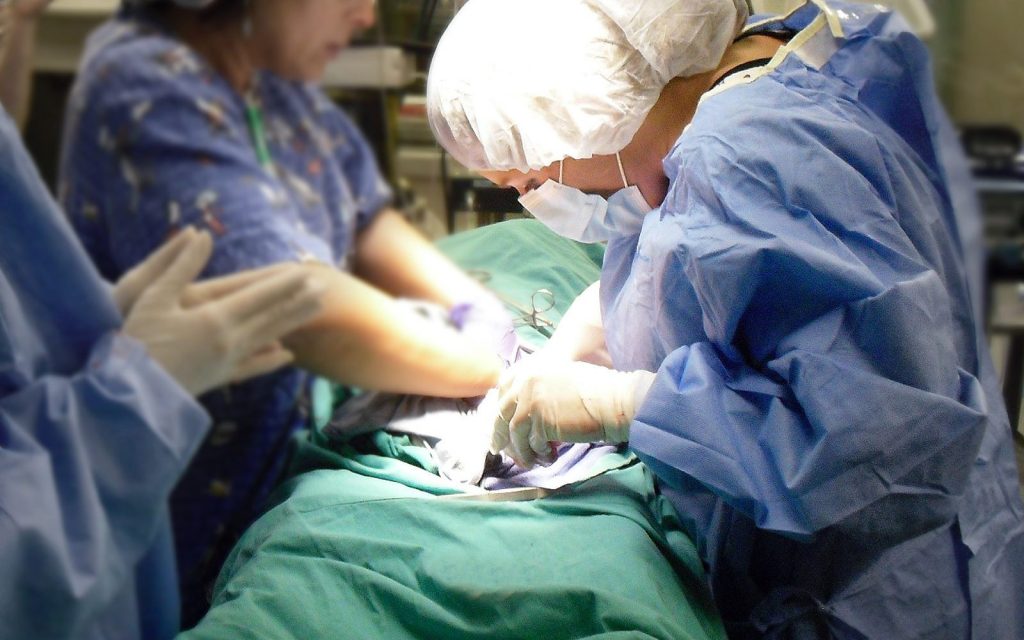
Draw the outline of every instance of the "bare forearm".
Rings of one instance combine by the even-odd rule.
[[[368,282],[395,296],[430,300],[448,308],[458,303],[479,298],[485,294],[483,287],[463,272],[396,212],[386,209],[360,234],[355,255],[355,273]]]
[[[303,329],[288,338],[287,345],[294,353],[299,366],[337,381],[368,389],[446,397],[469,397],[481,395],[496,384],[502,367],[498,358],[477,348],[454,331],[432,323],[404,309],[389,296],[346,273],[321,267],[313,267],[329,285],[321,315]]]

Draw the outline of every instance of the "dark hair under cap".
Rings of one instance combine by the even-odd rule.
[[[241,19],[245,12],[249,0],[215,0],[212,5],[200,11],[200,19],[204,21],[213,22],[227,22]]]
[[[211,23],[225,23],[240,20],[243,16],[250,0],[212,0],[207,7],[191,9],[197,11],[201,21]],[[143,11],[150,10],[160,11],[174,7],[179,7],[185,9],[190,9],[187,2],[178,2],[174,0],[123,0],[123,6]]]

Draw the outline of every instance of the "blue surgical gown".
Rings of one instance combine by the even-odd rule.
[[[177,630],[178,603],[167,504],[169,493],[207,431],[209,419],[200,406],[132,339],[117,332],[122,322],[107,285],[99,276],[37,174],[10,119],[0,109],[0,636],[9,640],[170,638]]]
[[[935,98],[925,49],[894,16],[860,5],[837,7],[844,35],[836,39],[827,27],[760,77],[708,94],[663,163],[670,185],[662,206],[646,217],[640,235],[610,242],[602,275],[602,305],[607,343],[616,368],[657,370],[656,379],[632,426],[630,445],[653,470],[701,549],[715,596],[732,638],[968,638],[1006,640],[1024,638],[1024,522],[1010,430],[978,319],[977,211],[953,133]],[[809,4],[778,24],[758,25],[811,33],[820,9]]]

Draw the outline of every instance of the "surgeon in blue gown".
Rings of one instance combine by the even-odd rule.
[[[501,185],[518,188],[523,205],[555,231],[578,240],[609,242],[600,284],[579,298],[548,349],[504,374],[493,446],[528,464],[543,459],[551,441],[627,441],[651,469],[698,543],[715,597],[732,638],[902,638],[1011,640],[1024,637],[1024,518],[1008,421],[985,344],[980,317],[979,217],[964,160],[934,91],[927,51],[899,16],[870,6],[811,1],[787,16],[747,21],[743,5],[729,0],[684,3],[618,0],[511,2],[471,0],[447,29],[434,56],[428,84],[428,110],[436,136],[456,158]],[[578,360],[607,350],[609,369]]]
[[[209,419],[194,395],[229,382],[268,372],[293,360],[277,340],[317,314],[321,292],[301,271],[288,266],[192,285],[210,256],[212,239],[188,228],[112,287],[100,278],[32,165],[11,119],[0,108],[0,637],[13,639],[165,639],[177,632],[178,591],[166,503],[172,488],[207,432]],[[0,4],[0,24],[9,7]]]

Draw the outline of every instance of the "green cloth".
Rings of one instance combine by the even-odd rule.
[[[639,463],[607,473],[540,500],[525,502],[481,502],[436,498],[414,488],[350,471],[313,471],[286,484],[287,498],[252,526],[230,556],[216,586],[214,606],[198,627],[182,636],[182,640],[355,638],[467,640],[555,640],[571,638],[656,638],[670,640],[726,638],[707,593],[696,549],[680,529],[670,505],[656,493],[647,468]]]

